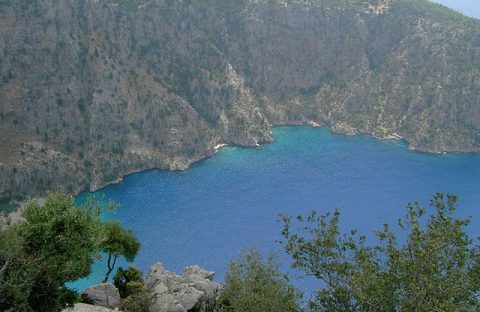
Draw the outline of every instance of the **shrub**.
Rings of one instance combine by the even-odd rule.
[[[281,273],[279,269],[279,265],[272,254],[265,262],[258,250],[252,249],[243,252],[241,256],[235,261],[231,262],[225,280],[225,289],[218,301],[218,305],[223,311],[248,312],[278,311],[279,312],[300,311],[299,304],[300,294],[289,282],[287,276]]]

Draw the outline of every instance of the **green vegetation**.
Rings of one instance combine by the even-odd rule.
[[[227,17],[231,17],[236,15],[237,14],[241,14],[245,7],[248,2],[247,0],[207,0],[205,2],[215,7]]]
[[[281,273],[278,264],[272,255],[265,262],[260,253],[255,250],[248,250],[241,255],[238,260],[231,262],[225,280],[225,289],[217,304],[226,312],[230,311],[259,312],[267,311],[276,312],[300,311],[299,304],[300,295],[290,284],[287,276]]]
[[[88,275],[96,250],[96,240],[99,223],[97,206],[87,206],[77,209],[72,198],[58,194],[49,194],[44,207],[35,202],[30,202],[22,213],[25,222],[13,225],[4,230],[0,235],[0,310],[7,310],[12,308],[16,311],[56,311],[66,303],[60,301],[66,291],[64,284]]]
[[[154,297],[145,290],[141,271],[134,267],[130,267],[126,270],[120,267],[114,277],[114,284],[118,289],[122,298],[121,305],[121,310],[127,312],[147,312]]]
[[[406,243],[400,243],[388,224],[384,229],[375,233],[379,241],[378,245],[369,246],[365,236],[358,237],[355,230],[347,235],[341,234],[339,228],[340,214],[337,210],[333,215],[318,215],[314,213],[305,219],[300,215],[295,226],[290,217],[283,216],[283,232],[285,249],[293,260],[292,266],[319,279],[324,287],[318,290],[315,299],[310,302],[309,307],[314,311],[477,311],[480,307],[478,295],[480,291],[480,252],[465,232],[465,228],[471,221],[452,218],[452,214],[456,208],[457,197],[451,195],[436,194],[430,203],[435,212],[428,218],[425,210],[417,203],[407,205],[407,216],[399,221],[400,228],[406,232]]]
[[[137,289],[139,285],[143,285],[142,278],[142,272],[138,269],[134,267],[130,267],[126,270],[120,267],[115,275],[113,279],[114,284],[119,291],[121,298],[125,298],[132,294]]]
[[[237,25],[236,23],[244,17],[244,10],[249,0],[192,0],[190,1],[198,5],[206,5],[215,8],[215,10],[223,16],[227,22],[232,23],[232,25]]]
[[[121,301],[120,310],[126,312],[149,312],[149,308],[153,299],[153,294],[149,293],[142,287],[136,291],[126,298]]]
[[[101,225],[101,237],[100,248],[103,252],[108,254],[108,258],[107,262],[108,270],[102,283],[107,283],[109,277],[115,266],[117,259],[122,255],[128,262],[132,262],[136,256],[140,248],[140,243],[132,233],[132,231],[124,229],[119,221],[108,221]]]
[[[89,199],[80,207],[76,207],[74,200],[71,196],[55,193],[49,193],[44,206],[34,201],[27,204],[21,215],[25,219],[0,231],[0,310],[27,311],[58,311],[64,306],[72,303],[77,299],[77,295],[65,287],[65,283],[74,281],[89,275],[93,261],[99,253],[103,242],[110,240],[106,235],[99,218],[100,213],[106,208],[93,198]],[[107,208],[111,208],[110,203]]]

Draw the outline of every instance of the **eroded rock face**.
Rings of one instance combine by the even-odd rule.
[[[170,0],[129,0],[120,2],[108,0],[36,0],[0,1],[0,200],[42,196],[48,189],[75,193],[86,188],[94,190],[131,173],[153,168],[183,170],[196,161],[215,152],[215,146],[223,143],[250,146],[272,140],[271,125],[304,124],[333,126],[335,132],[350,135],[361,133],[382,137],[401,136],[410,142],[412,149],[433,152],[453,151],[480,152],[480,22],[459,15],[426,1],[380,0],[350,1],[326,0],[240,0],[236,1]]]
[[[165,269],[160,262],[151,267],[145,282],[146,289],[154,294],[154,298],[150,310],[152,312],[185,312],[189,311],[200,312],[204,312],[213,311],[216,299],[222,289],[222,285],[212,281],[215,273],[204,270],[198,266],[187,267],[184,271],[182,275],[178,275]]]
[[[88,298],[92,301],[94,305],[107,308],[118,308],[120,305],[120,295],[118,290],[113,284],[107,283],[95,285],[84,290],[83,293],[87,295]]]

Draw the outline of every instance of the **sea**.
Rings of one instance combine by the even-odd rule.
[[[107,187],[94,195],[120,203],[116,212],[103,215],[102,219],[118,219],[138,237],[143,245],[133,264],[146,272],[155,262],[162,262],[169,270],[181,273],[184,267],[195,264],[216,272],[216,280],[221,283],[231,261],[245,248],[256,248],[265,255],[274,252],[295,285],[309,297],[318,285],[316,280],[302,278],[302,272],[292,270],[289,265],[290,260],[280,246],[282,226],[279,214],[294,216],[306,215],[315,210],[321,213],[330,212],[337,208],[341,211],[341,229],[346,232],[355,229],[373,240],[373,231],[382,229],[384,223],[396,225],[399,218],[405,215],[407,202],[418,202],[427,209],[433,195],[438,192],[455,194],[459,197],[458,208],[454,215],[459,218],[471,218],[472,222],[467,231],[474,239],[480,235],[480,154],[454,154],[436,155],[410,151],[405,141],[381,141],[368,136],[347,137],[333,134],[328,128],[280,127],[273,130],[275,141],[256,148],[224,147],[215,155],[192,165],[187,171],[174,171],[153,170],[125,177],[122,183]],[[106,264],[98,260],[90,277],[70,285],[79,290],[100,282],[106,271]],[[80,202],[91,193],[87,192],[76,198]],[[399,237],[405,237],[398,227],[393,226]]]

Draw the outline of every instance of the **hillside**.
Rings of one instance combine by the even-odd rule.
[[[4,201],[42,195],[48,188],[76,192],[86,188],[96,189],[130,173],[152,168],[185,169],[192,163],[215,152],[215,146],[222,143],[251,146],[270,141],[272,125],[303,124],[329,125],[337,133],[352,135],[359,133],[370,134],[380,138],[399,135],[408,140],[411,149],[430,152],[480,152],[480,23],[439,5],[421,0],[147,0],[62,0],[53,2],[45,0],[0,0],[0,197]]]

